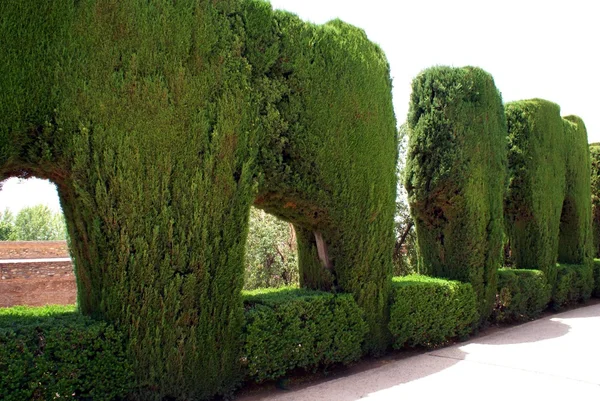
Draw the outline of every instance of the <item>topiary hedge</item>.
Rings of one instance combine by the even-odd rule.
[[[548,277],[548,281],[552,289],[551,306],[555,310],[559,310],[566,306],[579,302],[585,301],[590,298],[594,288],[594,272],[592,267],[588,265],[557,264],[549,269]]]
[[[592,295],[595,297],[600,298],[600,259],[594,259],[593,262],[593,269],[594,287]]]
[[[393,277],[393,284],[390,323],[389,327],[394,339],[393,344],[394,348],[422,346],[431,347],[441,345],[454,338],[461,338],[470,334],[477,325],[479,317],[477,296],[470,284],[417,275],[410,275],[403,277]]]
[[[126,357],[124,336],[110,325],[83,316],[75,312],[73,307],[53,307],[39,308],[16,307],[12,308],[0,308],[0,378],[0,399],[8,401],[68,399],[89,400],[115,400],[124,399],[133,389],[133,374],[132,367]]]
[[[74,255],[80,311],[121,327],[127,339],[127,355],[134,368],[137,397],[145,400],[176,399],[204,399],[231,393],[244,375],[239,365],[243,322],[241,293],[249,209],[252,203],[293,223],[307,235],[298,235],[303,286],[349,292],[364,311],[370,334],[364,343],[365,351],[380,353],[388,346],[387,317],[394,240],[393,219],[395,207],[397,140],[388,63],[382,51],[359,29],[336,20],[321,26],[304,22],[289,13],[273,12],[268,2],[252,0],[187,0],[146,2],[135,0],[87,0],[54,2],[0,1],[0,181],[11,176],[36,176],[56,183]]]
[[[565,126],[558,105],[541,99],[534,99],[508,103],[506,107],[508,134],[509,185],[505,203],[506,229],[510,242],[513,261],[515,268],[538,269],[547,274],[549,268],[557,262],[560,220],[566,185],[566,159],[564,131]]]
[[[551,294],[551,288],[543,272],[537,270],[515,269],[499,269],[498,274],[498,289],[496,305],[493,316],[493,320],[500,322],[523,321],[536,318],[547,306],[550,300]]]
[[[419,243],[419,273],[471,283],[479,299],[481,319],[485,320],[491,314],[496,290],[496,273],[502,262],[503,220],[503,198],[506,170],[506,125],[501,96],[489,74],[480,69],[472,67],[461,68],[435,67],[423,71],[413,82],[408,120],[409,130],[409,142],[405,176],[405,184]]]
[[[363,313],[350,294],[334,294],[317,291],[284,288],[271,290],[255,290],[244,294],[246,324],[244,330],[243,364],[248,379],[259,382],[280,377],[294,369],[314,370],[319,367],[338,363],[347,364],[362,357],[362,345],[368,330]]]
[[[591,165],[591,184],[592,206],[593,242],[594,252],[594,257],[600,257],[600,144],[596,143],[597,144],[590,144],[589,148]]]

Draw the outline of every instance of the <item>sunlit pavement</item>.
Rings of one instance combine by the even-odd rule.
[[[528,323],[494,331],[490,334],[480,336],[467,342],[400,360],[392,361],[382,366],[301,389],[280,390],[275,393],[241,397],[240,400],[294,401],[299,400],[334,400],[347,401],[363,399],[370,400],[504,400],[600,400],[600,304],[596,304],[553,315]]]

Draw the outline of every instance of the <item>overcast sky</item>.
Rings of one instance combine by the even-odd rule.
[[[323,0],[270,0],[274,7],[290,11],[311,22],[323,23],[336,17],[364,29],[371,40],[379,44],[389,59],[394,86],[394,106],[399,125],[407,116],[411,80],[422,70],[433,65],[478,66],[492,74],[505,102],[538,97],[560,104],[563,115],[576,114],[583,118],[587,126],[589,142],[600,142],[600,105],[596,97],[600,92],[600,71],[598,60],[598,42],[600,38],[600,24],[598,20],[597,3],[591,0],[554,1],[520,0],[489,1],[477,0]],[[15,213],[23,206],[44,203],[58,211],[58,200],[54,186],[45,181],[31,180],[23,182],[12,180],[5,183],[0,195],[0,211],[9,206]]]

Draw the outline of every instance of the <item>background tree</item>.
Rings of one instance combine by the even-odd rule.
[[[14,222],[14,216],[12,212],[7,208],[4,212],[0,212],[0,241],[7,241],[14,240],[15,233]]]
[[[249,231],[246,248],[245,289],[249,290],[266,287],[279,287],[285,285],[298,285],[298,270],[297,251],[295,234],[292,224],[283,221],[259,209],[251,208],[250,216]]]
[[[399,153],[397,172],[398,177],[396,207],[395,224],[395,232],[396,240],[393,257],[394,269],[394,276],[404,276],[416,272],[417,255],[416,240],[416,234],[413,220],[410,214],[406,190],[403,185],[404,181],[404,174],[408,141],[408,125],[405,123],[400,126],[398,135]]]
[[[18,240],[27,241],[64,240],[66,237],[65,223],[62,214],[53,212],[45,205],[37,205],[21,209],[14,220],[14,232],[13,239]]]

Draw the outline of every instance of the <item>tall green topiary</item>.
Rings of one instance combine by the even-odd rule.
[[[560,219],[566,185],[566,160],[564,128],[565,124],[560,116],[559,106],[553,103],[537,99],[508,103],[506,107],[508,134],[509,186],[506,200],[506,227],[510,242],[513,260],[516,268],[538,269],[547,274],[550,266],[554,266],[557,260]]]
[[[542,270],[546,274],[550,274],[557,261],[568,264],[585,265],[587,270],[590,266],[592,253],[591,220],[590,165],[586,130],[582,120],[574,115],[561,119],[559,105],[543,100],[533,99],[507,104],[506,109],[509,137],[509,161],[510,179],[506,202],[506,225],[514,261],[516,268],[529,268]]]
[[[295,225],[297,234],[301,286],[305,288],[351,292],[364,311],[370,330],[365,347],[368,352],[379,353],[387,347],[389,339],[387,326],[393,246],[393,217],[395,212],[397,137],[391,99],[391,87],[388,64],[380,48],[369,42],[364,32],[338,20],[319,26],[305,23],[295,16],[281,12],[274,13],[261,3],[252,3],[256,6],[247,12],[247,21],[254,21],[252,37],[256,42],[252,49],[266,49],[250,56],[261,60],[276,46],[280,52],[260,69],[272,80],[265,82],[263,74],[254,78],[270,99],[260,104],[266,143],[261,147],[259,161],[263,179],[260,183],[255,205]]]
[[[414,81],[408,120],[410,134],[405,183],[409,196],[409,202],[416,227],[419,246],[419,273],[471,283],[479,299],[481,319],[486,319],[491,312],[496,290],[496,271],[502,261],[502,246],[503,218],[502,208],[506,166],[505,138],[506,126],[501,97],[491,76],[481,69],[470,67],[463,68],[436,67],[423,71]]]
[[[593,227],[592,232],[594,255],[596,257],[600,257],[600,144],[590,144],[589,148],[591,165],[591,185],[592,207],[592,225]]]
[[[568,116],[563,119],[565,132],[566,173],[566,185],[560,220],[558,262],[569,264],[585,264],[591,268],[593,256],[591,189],[591,176],[590,155],[585,124],[582,119],[576,116]]]
[[[287,13],[273,13],[267,2],[246,0],[116,1],[38,2],[12,0],[0,4],[0,178],[33,175],[56,182],[71,239],[81,311],[116,324],[125,331],[139,399],[201,399],[230,392],[241,377],[239,365],[243,313],[241,297],[249,206],[254,203],[305,230],[300,257],[305,285],[350,291],[365,312],[370,331],[366,349],[375,353],[387,346],[386,318],[390,283],[395,189],[396,136],[388,65],[381,50],[367,40],[364,32],[337,21],[322,26],[310,25]],[[324,264],[329,272],[319,281]],[[304,269],[319,262],[321,269]],[[315,238],[322,240],[318,251]]]

